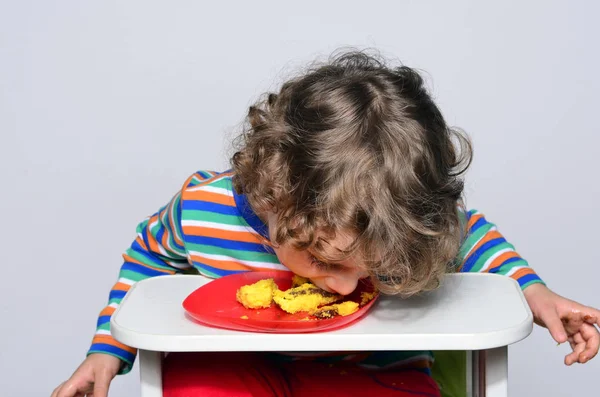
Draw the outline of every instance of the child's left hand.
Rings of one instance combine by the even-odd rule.
[[[571,365],[575,363],[585,363],[592,359],[598,352],[600,344],[600,334],[595,324],[600,324],[600,311],[594,308],[588,307],[560,296],[541,284],[534,284],[524,289],[524,294],[533,314],[535,323],[548,329],[554,340],[559,343],[569,342],[574,351],[565,357],[565,365]]]

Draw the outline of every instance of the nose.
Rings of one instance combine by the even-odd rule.
[[[346,277],[337,277],[331,276],[325,278],[324,283],[328,290],[335,292],[342,295],[347,295],[351,293],[356,289],[359,279],[358,275],[353,275]]]

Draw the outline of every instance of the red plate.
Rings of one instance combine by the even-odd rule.
[[[289,272],[275,271],[277,272],[248,272],[222,277],[210,282],[194,291],[183,302],[183,307],[192,318],[208,326],[243,331],[277,333],[299,333],[328,331],[345,327],[355,322],[365,315],[377,299],[378,295],[356,312],[347,316],[339,316],[328,319],[317,319],[304,312],[290,314],[282,310],[275,303],[266,309],[247,309],[236,300],[236,292],[241,286],[251,284],[263,279],[272,278],[281,290],[291,288],[293,273]],[[355,291],[345,298],[360,303],[360,293],[365,292],[372,292],[373,288],[370,282],[361,281]]]

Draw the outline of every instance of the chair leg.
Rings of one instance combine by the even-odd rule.
[[[485,397],[508,397],[508,347],[506,346],[490,349],[485,351]]]
[[[162,361],[163,353],[161,352],[143,350],[139,350],[140,377],[141,387],[141,397],[162,397]]]
[[[468,372],[467,385],[467,397],[508,397],[508,350],[507,346],[481,351],[472,351],[468,353],[467,368]]]

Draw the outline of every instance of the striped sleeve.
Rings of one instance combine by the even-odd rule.
[[[466,212],[467,232],[459,253],[460,272],[488,272],[508,276],[516,280],[523,289],[535,283],[544,283],[536,273],[520,255],[515,251],[515,247],[504,238],[495,225],[487,221],[484,215],[474,210]]]
[[[117,357],[124,362],[120,373],[124,374],[130,371],[135,360],[136,350],[117,341],[110,335],[110,318],[131,286],[136,282],[155,276],[171,275],[190,267],[182,238],[181,219],[181,190],[164,206],[137,226],[137,237],[123,255],[124,260],[119,271],[118,279],[110,291],[107,305],[99,314],[96,330],[91,346],[87,354],[98,353],[110,354]],[[195,184],[208,176],[200,172],[188,178],[183,188]]]

